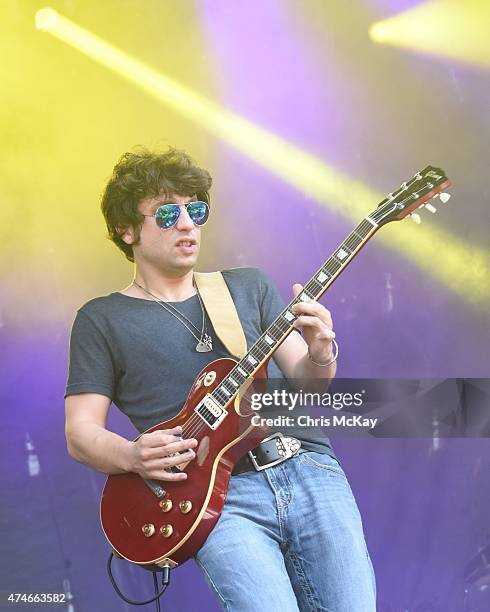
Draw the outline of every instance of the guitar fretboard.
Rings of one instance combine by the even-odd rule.
[[[245,355],[222,381],[218,387],[211,394],[217,402],[224,407],[233,397],[247,380],[251,378],[267,359],[272,355],[293,329],[294,322],[297,317],[291,310],[293,305],[302,301],[318,300],[339,274],[378,229],[377,223],[367,216],[361,222],[348,236],[305,285],[299,295],[291,301],[253,345]]]

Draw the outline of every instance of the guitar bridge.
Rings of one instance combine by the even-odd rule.
[[[203,421],[213,430],[217,429],[217,428],[228,413],[212,396],[208,394],[203,399],[195,408],[194,410]]]

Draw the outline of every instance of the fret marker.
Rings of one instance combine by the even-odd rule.
[[[305,293],[303,292],[300,297],[300,300],[304,302],[307,302],[312,301],[312,298]]]
[[[293,315],[288,309],[284,315],[285,318],[289,321],[293,320],[295,317],[294,313]]]
[[[328,277],[323,271],[318,274],[317,279],[320,283],[323,283]]]
[[[236,387],[238,387],[238,383],[232,378],[230,377],[228,380]]]
[[[265,335],[264,339],[269,345],[273,345],[274,344],[274,340],[268,335]]]
[[[348,252],[341,248],[337,253],[336,255],[338,259],[342,260],[346,257],[348,256]]]
[[[223,385],[221,388],[220,386],[220,391],[224,392],[228,397],[231,395]]]
[[[241,374],[246,378],[248,377],[248,373],[241,368],[242,367],[237,367],[237,369],[240,373]]]
[[[247,357],[248,361],[253,365],[254,365],[258,362],[257,361],[253,356],[249,354]]]

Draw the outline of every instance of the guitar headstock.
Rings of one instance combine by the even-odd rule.
[[[387,196],[369,216],[379,227],[393,221],[400,221],[409,215],[416,223],[420,223],[420,216],[414,212],[419,208],[424,207],[432,213],[436,213],[436,208],[428,202],[436,197],[443,204],[449,200],[450,195],[442,192],[452,184],[449,180],[442,169],[428,165],[407,182],[402,184],[398,189]]]

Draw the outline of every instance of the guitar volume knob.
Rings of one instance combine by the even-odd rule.
[[[155,532],[155,526],[152,524],[144,524],[142,527],[142,531],[146,538],[153,536]]]
[[[184,500],[180,502],[179,503],[179,508],[183,514],[186,514],[190,512],[192,508],[192,502],[189,500]]]
[[[173,505],[172,501],[171,499],[167,499],[159,502],[159,505],[163,513],[164,512],[168,512],[172,509]]]
[[[166,538],[170,537],[173,533],[173,526],[170,524],[165,524],[160,527],[160,534],[164,537]]]

